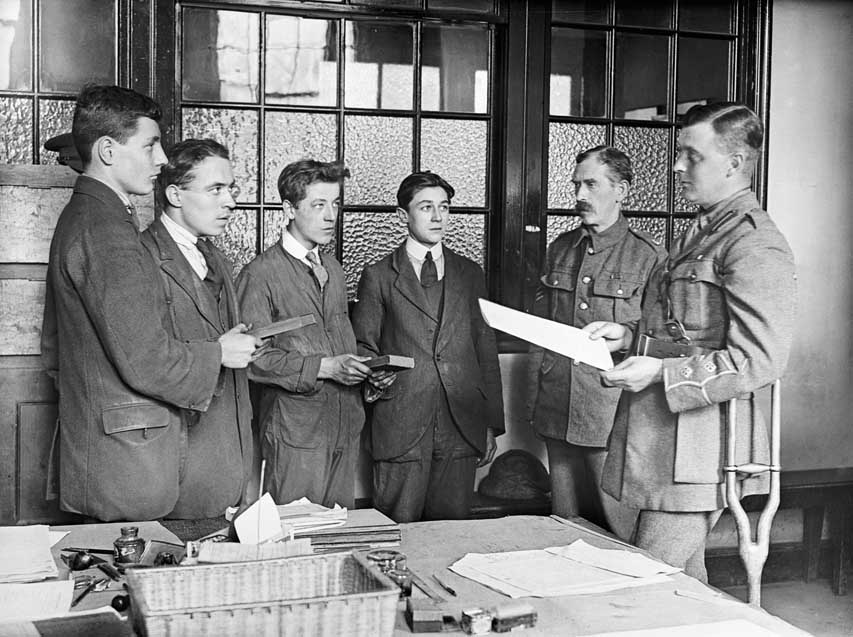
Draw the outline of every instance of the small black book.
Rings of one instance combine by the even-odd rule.
[[[414,368],[414,359],[406,356],[392,355],[383,355],[364,361],[364,364],[371,369],[377,371],[382,370],[399,371]]]

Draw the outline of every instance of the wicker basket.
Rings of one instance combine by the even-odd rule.
[[[368,566],[363,557],[349,553],[324,554],[248,562],[180,567],[128,570],[127,575],[134,625],[139,634],[153,636],[203,635],[207,636],[246,635],[352,636],[377,637],[392,635],[400,589],[376,569]]]

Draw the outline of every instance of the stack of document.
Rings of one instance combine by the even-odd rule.
[[[277,506],[278,513],[281,523],[282,531],[286,537],[291,534],[301,536],[309,535],[315,532],[343,526],[347,520],[348,514],[347,509],[336,504],[332,509],[312,502],[304,497],[284,505]]]
[[[514,598],[529,596],[544,597],[605,592],[618,589],[663,582],[667,580],[667,576],[680,570],[642,555],[625,550],[609,550],[594,548],[580,539],[568,546],[490,554],[468,554],[449,567],[454,572]]]
[[[351,550],[365,550],[400,546],[401,532],[398,524],[380,512],[374,509],[358,509],[349,511],[346,523],[338,527],[330,528],[322,528],[303,533],[301,536],[310,538],[315,552]]]
[[[51,545],[51,539],[48,525],[34,525],[15,527],[0,527],[0,583],[14,583],[39,581],[52,577],[58,577],[58,570],[50,549]]]

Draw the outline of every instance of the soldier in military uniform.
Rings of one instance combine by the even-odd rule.
[[[653,272],[634,339],[630,326],[598,322],[586,326],[592,338],[606,338],[611,351],[626,350],[633,344],[637,353],[602,375],[603,381],[624,390],[611,437],[603,478],[604,489],[625,504],[641,509],[634,543],[699,579],[707,580],[704,562],[704,542],[726,505],[722,468],[725,461],[725,401],[737,398],[737,463],[769,461],[767,430],[752,393],[782,376],[789,355],[795,311],[795,273],[792,253],[786,241],[749,188],[763,140],[763,124],[749,108],[731,102],[693,107],[684,118],[674,170],[680,177],[684,198],[701,206],[693,225],[674,243],[667,260]],[[767,474],[742,480],[742,495],[767,492]]]
[[[609,321],[632,324],[640,318],[642,296],[650,272],[665,253],[648,233],[630,227],[620,210],[628,194],[633,175],[630,159],[619,149],[599,145],[577,155],[573,179],[581,226],[559,236],[549,247],[533,310],[536,315],[581,328],[593,321]],[[532,369],[537,372],[537,390],[532,421],[534,429],[546,442],[550,469],[553,512],[564,517],[581,515],[602,525],[606,524],[622,537],[629,538],[633,531],[637,510],[624,507],[600,489],[607,443],[621,389],[603,386],[596,368],[537,347],[533,352]]]

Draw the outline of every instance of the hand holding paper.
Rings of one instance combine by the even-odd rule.
[[[489,326],[578,361],[583,362],[602,370],[610,370],[613,366],[612,358],[604,340],[590,340],[588,333],[571,326],[527,314],[480,298],[479,303],[484,319]]]

